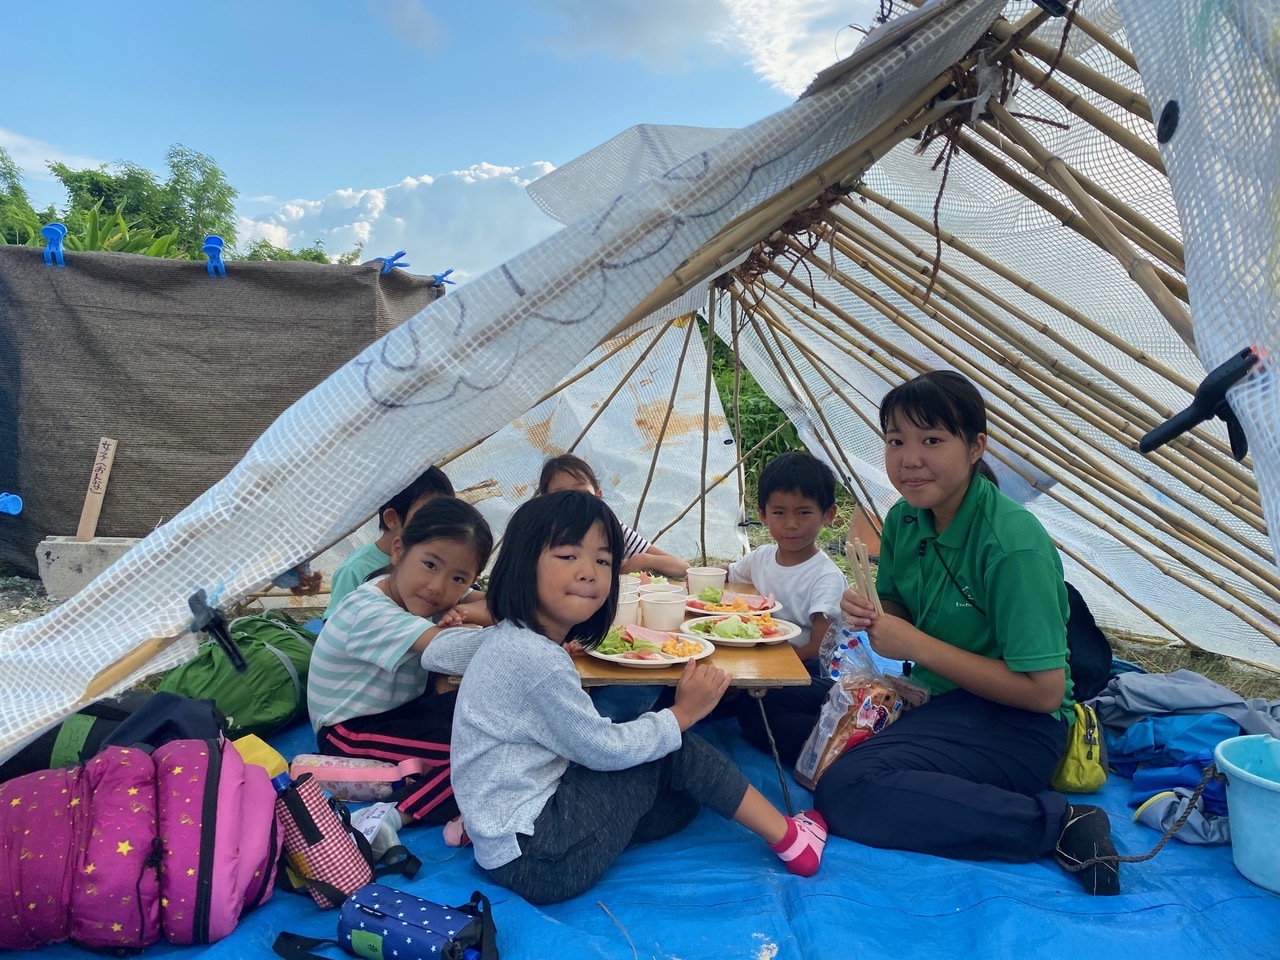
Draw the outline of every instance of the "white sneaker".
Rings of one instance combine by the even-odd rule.
[[[369,842],[375,856],[380,858],[386,851],[399,843],[398,831],[403,825],[401,816],[394,803],[386,802],[379,802],[355,812],[351,818],[351,823]]]

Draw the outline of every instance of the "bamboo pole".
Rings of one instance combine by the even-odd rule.
[[[1121,84],[1093,70],[1064,52],[1060,56],[1056,47],[1034,36],[1024,38],[1019,45],[1022,50],[1047,64],[1056,64],[1056,71],[1075,80],[1088,89],[1148,123],[1152,122],[1151,110],[1146,98]],[[991,28],[991,33],[1001,40],[1011,32],[1010,24],[998,20]]]
[[[909,317],[868,290],[863,289],[868,303],[934,350],[958,368],[965,370],[982,383],[990,380],[986,372],[952,349],[942,340],[929,334]],[[1276,639],[1250,615],[1241,612],[1235,604],[1221,598],[1214,598],[1212,594],[1197,585],[1189,584],[1195,589],[1216,602],[1270,638]],[[1223,581],[1219,576],[1213,580],[1221,591],[1255,609],[1264,616],[1270,617],[1274,614]],[[1183,556],[1174,552],[1169,545],[1140,530],[1135,530],[1155,546],[1174,557],[1185,565],[1194,569],[1207,579],[1213,576]],[[793,280],[792,285],[802,287],[802,291],[816,302],[822,299],[824,308],[856,324],[852,317],[837,308],[811,290],[803,288],[800,282]],[[1020,446],[1026,451],[1026,446],[1009,436],[1001,436],[1002,441],[1015,450]],[[1082,513],[1079,507],[1064,500],[1064,505],[1095,523],[1094,519]],[[865,335],[874,336],[871,331],[857,323]],[[1164,571],[1159,562],[1146,555],[1141,554]],[[1187,583],[1187,577],[1180,575],[1174,578]],[[1059,477],[1057,481],[1069,486],[1065,478]],[[1055,500],[1061,498],[1046,490]],[[1002,412],[992,411],[1002,418]],[[1100,525],[1105,530],[1112,532],[1104,525]],[[1018,450],[1023,457],[1029,455]],[[774,272],[780,274],[775,265]]]
[[[1088,351],[1046,324],[1040,323],[1032,316],[960,272],[943,263],[939,265],[937,276],[933,281],[934,290],[949,300],[963,302],[969,299],[951,285],[948,278],[952,278],[987,299],[1000,309],[1031,327],[1100,375],[1112,380],[1118,386],[1156,411],[1154,416],[1144,414],[1142,418],[1154,424],[1170,418],[1175,412],[1127,378],[1114,372]],[[899,271],[916,279],[928,280],[932,271],[926,252],[898,234],[888,234],[894,241],[906,247],[906,253],[900,253],[874,234],[833,213],[833,222],[843,236],[858,243]],[[996,328],[1010,343],[1030,342],[1007,325],[1001,324]],[[1057,358],[1049,358],[1049,365],[1056,368]],[[907,257],[908,253],[916,256],[920,262],[913,262]]]
[[[703,501],[708,494],[727,479],[727,473],[719,475],[709,484],[704,487],[701,495],[693,500],[673,519],[665,526],[659,530],[651,540],[655,541],[675,526],[699,501]],[[730,469],[738,473],[743,463],[761,449],[780,432],[789,423],[784,420],[750,449],[739,457]]]
[[[773,349],[759,328],[755,315],[764,309],[757,303],[752,310],[752,324],[763,348],[780,375],[782,381],[795,402],[803,407],[806,397],[809,401],[810,408],[818,417],[832,443],[836,442],[835,435],[820,406],[797,369],[787,356],[780,342],[775,340],[779,351],[787,361],[792,371],[792,377],[788,377]],[[814,435],[831,463],[836,463],[844,461],[842,452],[838,455],[831,449],[821,431],[814,429]],[[802,398],[794,383],[798,383],[805,393],[805,398]],[[853,471],[845,461],[846,468],[851,476]]]
[[[864,185],[857,187],[858,194],[930,235],[939,235],[945,244],[1051,308],[1138,363],[1185,391],[1190,397],[1198,385],[1166,364],[1129,343],[1055,295],[1011,270],[1005,265],[945,230],[935,231],[931,222]],[[845,197],[842,206],[876,225],[886,233],[893,233],[882,221]],[[932,254],[926,258],[932,263]]]
[[[633,528],[639,528],[641,513],[656,470],[657,463],[679,390],[681,374],[692,340],[692,335],[697,323],[689,317],[684,343],[678,360],[666,409],[661,426],[654,445],[654,450],[647,475],[637,505],[634,517]]]
[[[1106,252],[1111,252],[1104,242],[1102,235],[1079,211],[1061,202],[1025,177],[1015,171],[992,153],[968,137],[960,137],[957,142],[960,150],[976,161],[1003,182],[1047,211],[1064,225]],[[1170,292],[1185,301],[1188,297],[1185,280],[1169,272],[1151,267]]]
[[[1089,380],[1082,381],[1089,389],[1083,392],[1070,386],[1074,378],[1068,375],[1058,381],[1048,377],[1037,368],[1008,353],[1000,343],[964,324],[955,316],[923,301],[923,289],[903,284],[869,258],[850,253],[849,257],[926,315],[940,322],[986,354],[992,361],[1015,370],[1023,380],[1034,380],[1038,389],[1068,411],[1079,405],[1081,415],[1119,442],[1133,441],[1135,432],[1128,421],[1132,415],[1120,405],[1119,420],[1113,422],[1098,418],[1098,409],[1090,404],[1100,400],[1110,400],[1107,394],[1094,391]],[[976,305],[971,308],[981,327],[1000,328],[1000,320]],[[1088,438],[1083,437],[1091,446],[1127,470],[1132,469],[1112,451]],[[1240,514],[1240,519],[1265,533],[1259,502],[1255,515]],[[861,286],[842,278],[840,283],[864,299]],[[1240,498],[1244,492],[1225,483],[1221,487],[1224,498],[1234,493]],[[1057,367],[1060,376],[1069,373],[1067,369]],[[1163,454],[1160,462],[1167,462],[1169,458]],[[1256,550],[1255,545],[1242,541],[1246,545]],[[1072,430],[1063,423],[1063,429]]]
[[[880,124],[859,141],[837,154],[767,200],[734,219],[665,278],[619,322],[611,333],[624,330],[715,274],[771,233],[795,211],[808,207],[828,188],[858,178],[891,148],[949,113],[954,106],[940,105],[926,109],[927,104],[952,82],[949,74],[944,74],[928,84],[894,116]]]
[[[656,330],[652,339],[624,374],[619,378],[617,383],[591,416],[570,445],[566,452],[573,452],[623,388],[630,382],[635,373],[661,341],[667,332],[677,321],[673,318]]]
[[[1039,68],[1014,51],[1009,57],[1009,62],[1015,73],[1034,85],[1038,91],[1051,98],[1158,173],[1167,175],[1162,159],[1156,147],[1139,137],[1095,106],[1085,97],[1055,79],[1048,77],[1047,71]]]
[[[639,330],[617,342],[614,346],[598,359],[560,383],[554,388],[545,393],[530,406],[530,411],[540,405],[591,373],[603,364],[611,359],[652,328]],[[494,433],[490,433],[481,438],[455,450],[437,462],[435,466],[443,467],[488,440]]]
[[[939,231],[945,242],[958,252],[980,264],[1078,324],[1088,331],[1190,394],[1194,393],[1197,385],[1176,371],[1117,337],[1098,323],[1038,286],[1025,280],[1003,265],[945,231]],[[1201,459],[1195,436],[1223,454],[1225,459],[1201,458],[1212,465],[1211,469],[1222,471],[1233,483],[1248,487],[1254,486],[1254,481],[1247,471],[1252,463],[1246,458],[1243,471],[1232,459],[1229,463],[1225,458],[1227,451],[1222,442],[1206,432],[1202,426],[1179,438],[1161,450],[1177,449],[1191,460]],[[864,186],[859,186],[858,193],[925,232],[933,232],[932,225],[909,210]],[[891,232],[882,222],[857,205],[845,200],[844,207],[886,231]],[[1198,481],[1187,481],[1194,491],[1199,492]],[[1227,497],[1232,502],[1239,502],[1239,495]]]
[[[819,357],[815,351],[801,340],[784,324],[779,329],[787,334],[792,341],[832,390],[864,424],[873,435],[878,433],[878,424],[869,419],[862,410],[835,382],[827,360]],[[883,518],[874,504],[874,500],[861,478],[846,460],[851,472],[850,479],[857,487],[862,498],[858,502],[868,504],[874,521],[873,526],[879,529],[883,527]],[[785,309],[796,322],[803,325],[816,335],[835,346],[833,342],[798,316],[785,301],[779,300],[779,304]],[[767,291],[772,295],[776,290],[771,286],[766,286]],[[864,395],[863,399],[870,403],[874,403]]]
[[[732,400],[733,402],[734,432],[735,441],[740,445],[743,437],[740,413],[740,394],[742,365],[739,351],[740,333],[742,321],[739,315],[737,299],[731,299],[731,322],[732,348],[734,356],[734,376]],[[735,471],[738,484],[738,500],[740,504],[744,503],[746,494],[745,471],[740,467]]]
[[[1022,342],[998,317],[969,302],[967,298],[957,294],[945,282],[935,283],[934,292],[945,300],[954,303],[979,322],[980,326],[1004,335],[1017,346]],[[1258,545],[1223,525],[1219,519],[1190,504],[1183,505],[1207,523],[1267,560],[1272,559]],[[1180,497],[1153,475],[1138,472],[1133,465],[1120,458],[1113,452],[1089,440],[1090,444],[1098,449],[1120,466],[1172,499],[1179,501]],[[1261,533],[1266,533],[1266,525],[1260,516],[1260,507],[1256,516],[1253,512],[1240,514],[1239,518]],[[877,247],[874,253],[884,261],[893,263],[894,252]],[[1216,496],[1209,496],[1220,507],[1230,512],[1233,508],[1233,504]],[[852,261],[860,262],[856,254],[845,253]],[[920,295],[914,294],[914,300],[917,305],[923,304]],[[922,266],[918,270],[925,273],[926,269]],[[909,272],[911,268],[907,266],[903,272]],[[1165,419],[1172,414],[1164,414]]]
[[[1077,9],[1072,21],[1074,28],[1080,30],[1109,52],[1119,61],[1134,71],[1139,72],[1138,65],[1132,53],[1099,26],[1082,16]]]
[[[1139,285],[1178,334],[1190,348],[1195,349],[1192,322],[1184,307],[1163,284],[1150,263],[1137,254],[1093,200],[1078,184],[1059,158],[1050,154],[1002,105],[992,100],[987,106],[1000,127],[1034,157],[1043,167],[1050,181],[1067,196],[1097,232],[1105,247],[1125,268],[1129,276]]]
[[[1131,381],[1104,365],[1087,351],[957,270],[942,265],[938,274],[955,278],[1003,310],[1035,329],[1093,369],[1101,376],[1109,379],[1125,392],[1153,409],[1154,414],[1139,410],[1117,398],[1104,400],[1114,409],[1133,422],[1134,431],[1124,430],[1125,435],[1139,440],[1143,433],[1173,416],[1176,412]],[[871,248],[876,257],[891,264],[903,274],[930,276],[933,267],[922,264],[913,265],[900,253],[892,249],[869,232],[834,214],[839,235],[848,238],[837,242],[846,243],[851,238]],[[989,310],[973,305],[971,299],[950,285],[943,276],[933,281],[935,292],[972,313],[979,309],[984,324],[1027,352],[1039,351],[1037,347]],[[1229,452],[1222,440],[1198,426],[1190,434],[1222,455],[1224,465]],[[906,246],[923,261],[930,256],[901,236],[880,225],[896,241]],[[1048,369],[1057,370],[1061,367],[1057,358],[1040,350],[1037,355]]]
[[[1185,276],[1185,251],[1183,243],[1136,209],[1107,190],[1064,160],[1063,165],[1091,197],[1107,211],[1116,227],[1175,272]],[[1025,151],[1018,147],[989,124],[980,122],[972,126],[973,131],[1036,176],[1048,182],[1049,177],[1041,165]]]
[[[1057,548],[1098,579],[1154,622],[1165,629],[1183,645],[1195,649],[1202,649],[1180,631],[1153,610],[1135,599],[1132,595],[1096,566],[1085,559],[1082,555],[1055,538],[1054,542]]]
[[[1206,458],[1204,452],[1189,445],[1178,449],[1190,459],[1200,462],[1202,468],[1199,482],[1219,491],[1229,502],[1237,504],[1246,502],[1254,514],[1261,516],[1261,506],[1255,490],[1251,491],[1252,480],[1246,475],[1232,480],[1233,472],[1225,462],[1220,464]],[[1095,425],[1106,430],[1116,440],[1135,444],[1142,432],[1132,427],[1130,420],[1135,414],[1123,405],[1116,406],[1115,399],[1104,393],[1096,393],[1097,398],[1115,408],[1116,419],[1112,421],[1098,418],[1095,410],[1085,403],[1082,409],[1086,417],[1094,417]],[[988,351],[992,361],[1022,370],[1021,360],[1006,354],[1000,346]],[[900,285],[897,292],[913,301],[927,315],[930,309],[922,300],[922,294]],[[1148,458],[1171,467],[1176,463],[1170,450],[1154,451]],[[836,278],[837,282],[864,299],[863,288],[844,274]],[[1084,378],[1077,378],[1073,370],[1057,367],[1058,372],[1069,379],[1078,380],[1086,386],[1087,396],[1093,393],[1092,384]],[[1043,388],[1050,392],[1061,392],[1064,388],[1061,384],[1051,383]],[[879,269],[868,259],[860,264],[874,274]],[[1072,409],[1073,403],[1061,401],[1066,409]],[[890,279],[880,276],[881,282],[891,283]],[[1027,375],[1042,379],[1039,374],[1034,372]]]
[[[830,449],[824,442],[824,448],[833,463],[843,464],[847,481],[853,483],[856,473],[851,463],[845,455],[835,430],[828,419],[822,405],[794,360],[783,344],[778,331],[785,328],[772,311],[761,303],[758,307],[758,311],[763,314],[779,353],[786,361],[796,382],[801,386],[812,410],[816,413],[831,443]],[[803,351],[803,348],[797,338],[790,337],[793,343]]]
[[[709,285],[708,295],[706,356],[704,386],[703,429],[703,437],[699,475],[705,483],[708,460],[710,403],[711,392],[714,388],[713,371],[713,364],[715,341],[715,324],[717,308],[717,293],[713,285]],[[700,497],[700,537],[701,563],[705,566],[707,562],[706,529],[706,497]]]

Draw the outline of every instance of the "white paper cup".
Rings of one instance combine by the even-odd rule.
[[[617,613],[613,621],[615,625],[638,625],[638,610],[639,602],[637,597],[633,596],[627,598],[620,597],[617,609]]]
[[[683,623],[685,613],[683,596],[659,593],[641,595],[639,602],[645,626],[656,630],[677,631]]]
[[[684,586],[681,584],[665,583],[651,584],[642,584],[638,589],[639,596],[642,598],[648,595],[661,594],[670,594],[677,595],[681,597],[685,596]]]
[[[629,586],[634,588],[638,588],[642,582],[638,574],[621,574],[618,579],[620,589],[625,589]]]
[[[723,589],[726,582],[727,572],[724,568],[702,567],[690,567],[686,574],[689,595],[695,597],[703,590],[708,588]]]

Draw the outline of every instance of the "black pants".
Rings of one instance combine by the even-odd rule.
[[[627,847],[669,836],[688,825],[704,805],[726,819],[733,817],[749,786],[744,776],[727,757],[696,735],[685,732],[681,748],[656,761],[617,771],[598,771],[571,764],[535,822],[533,836],[520,835],[521,857],[486,872],[492,880],[535,904],[556,903],[578,895],[593,886]]]
[[[410,758],[423,759],[429,767],[428,773],[411,784],[411,788],[396,805],[405,823],[421,820],[428,823],[444,823],[459,814],[450,779],[450,743],[452,722],[457,695],[455,690],[438,695],[429,682],[428,691],[416,699],[384,713],[352,718],[320,729],[317,734],[319,749],[323,754],[364,758],[395,762]]]
[[[1028,862],[1053,851],[1068,812],[1066,798],[1047,787],[1066,744],[1067,724],[1051,716],[1000,705],[959,689],[933,699],[836,759],[821,778],[815,792],[815,804],[832,833],[870,846],[913,851],[956,859]]]

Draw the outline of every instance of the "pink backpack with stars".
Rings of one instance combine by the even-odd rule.
[[[211,943],[232,932],[241,914],[269,898],[281,842],[274,812],[274,793],[265,769],[245,763],[229,740],[174,740],[154,750],[112,746],[79,767],[37,772],[0,784],[0,837],[7,855],[0,863],[0,949],[22,949],[68,940],[93,949],[130,949],[149,946],[163,935],[173,943]]]

